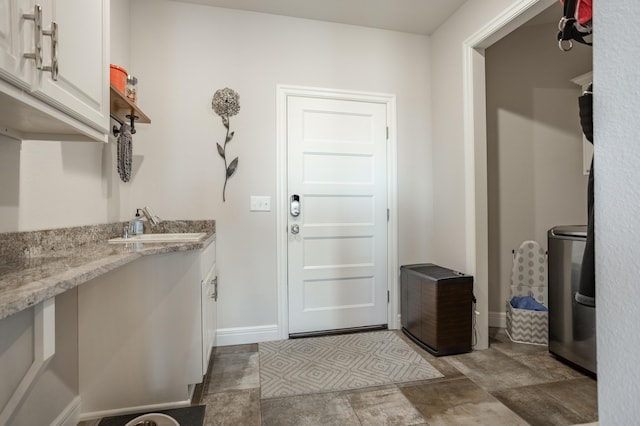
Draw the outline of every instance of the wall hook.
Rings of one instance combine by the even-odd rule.
[[[124,116],[130,120],[131,134],[135,134],[136,132],[135,125],[135,121],[139,119],[139,117],[135,115],[128,115]],[[120,118],[113,114],[110,114],[110,117],[120,125],[124,124],[124,121],[120,119]],[[120,132],[120,129],[115,124],[112,128],[112,132],[115,137],[117,137]]]
[[[139,117],[135,115],[126,115],[126,118],[129,118],[130,120],[131,134],[135,134],[136,132],[135,126],[134,123],[136,122],[134,121],[139,119]]]

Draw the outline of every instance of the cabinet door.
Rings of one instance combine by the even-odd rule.
[[[216,343],[215,339],[217,328],[217,279],[215,262],[216,260],[216,246],[215,240],[206,248],[201,251],[202,296],[202,331],[202,376],[206,374],[212,350]]]
[[[100,417],[99,412],[135,407],[176,404],[188,399],[188,385],[202,381],[201,343],[200,274],[197,250],[146,256],[100,276],[78,287],[79,392],[82,397],[82,412],[89,417]]]
[[[10,79],[16,76],[19,60],[16,50],[17,44],[15,39],[17,35],[11,30],[15,25],[15,17],[17,14],[16,4],[14,0],[0,0],[0,72],[5,79]]]
[[[108,132],[109,84],[108,69],[108,0],[38,0],[43,9],[43,30],[51,31],[53,22],[57,23],[58,29],[57,56],[59,73],[55,81],[51,71],[42,71],[37,74],[34,96],[42,99],[60,110],[100,131]],[[54,52],[52,38],[46,35],[43,39],[43,66],[51,66]]]
[[[29,89],[32,83],[35,70],[35,64],[33,60],[24,58],[24,53],[35,53],[34,39],[35,21],[22,18],[24,14],[34,14],[34,4],[32,0],[0,0],[0,78],[1,78],[22,89]]]

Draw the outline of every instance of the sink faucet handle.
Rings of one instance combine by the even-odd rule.
[[[160,223],[160,219],[158,216],[154,215],[150,208],[147,206],[141,209],[141,210],[149,222],[150,224],[154,226],[159,224]]]

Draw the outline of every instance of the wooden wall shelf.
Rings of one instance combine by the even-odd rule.
[[[135,121],[136,124],[144,123],[145,124],[151,123],[150,118],[142,112],[142,111],[138,106],[127,99],[124,94],[123,94],[111,84],[110,87],[110,110],[112,117],[118,121],[127,123],[131,122],[127,115],[132,115],[138,117]]]

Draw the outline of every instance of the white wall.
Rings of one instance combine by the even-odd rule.
[[[557,28],[556,22],[541,25],[523,26],[485,50],[487,107],[487,157],[489,225],[489,312],[505,313],[505,302],[509,297],[509,287],[513,257],[511,252],[525,240],[535,240],[546,250],[548,229],[558,225],[587,224],[586,191],[588,177],[582,173],[582,135],[579,121],[577,99],[582,89],[569,80],[592,70],[592,51],[588,46],[576,45],[571,52],[560,52],[554,39]],[[556,8],[559,17],[563,13],[559,2]]]
[[[108,206],[115,196],[108,174],[109,163],[105,160],[109,154],[109,146],[91,142],[19,141],[0,136],[0,149],[1,157],[0,178],[3,183],[3,188],[0,192],[0,232],[24,231],[103,223],[112,218]],[[103,176],[103,169],[107,174]]]
[[[110,63],[128,69],[130,65],[131,59],[130,45],[131,43],[131,0],[110,0]]]
[[[0,232],[4,232],[15,231],[19,229],[20,213],[20,158],[21,142],[2,136],[0,136],[0,181],[4,183],[0,187]]]
[[[475,271],[466,271],[467,262],[465,247],[467,240],[465,229],[465,189],[464,136],[462,50],[463,42],[501,12],[517,0],[483,0],[482,2],[468,1],[455,12],[431,37],[431,63],[433,146],[433,180],[438,183],[433,188],[434,221],[433,242],[437,249],[434,254],[435,262],[454,269],[471,273]]]
[[[637,361],[640,348],[640,334],[637,330],[640,323],[640,311],[638,304],[640,293],[638,260],[640,256],[640,170],[638,166],[640,159],[640,122],[639,118],[640,104],[640,55],[640,40],[632,35],[621,34],[620,28],[632,28],[640,14],[640,4],[635,0],[599,1],[594,11],[595,32],[594,45],[594,102],[596,257],[596,276],[598,367],[598,396],[600,425],[636,424],[640,415],[638,396],[640,392],[640,366]]]
[[[274,206],[276,193],[276,84],[285,84],[397,94],[400,231],[400,263],[427,261],[431,258],[431,173],[429,87],[429,42],[427,37],[351,26],[175,2],[140,0],[132,3],[132,66],[129,71],[139,77],[139,103],[152,120],[150,126],[140,126],[134,141],[134,155],[141,160],[141,168],[133,180],[132,201],[150,205],[161,218],[215,218],[217,222],[217,262],[220,284],[219,327],[231,333],[241,327],[269,326],[277,323],[275,235],[277,212],[249,212],[250,195],[270,195]],[[224,168],[215,146],[224,136],[224,126],[211,109],[211,99],[215,90],[229,86],[240,94],[241,111],[230,120],[236,138],[227,146],[228,156],[239,156],[239,168],[227,184],[226,203],[221,202]]]
[[[115,136],[111,132],[108,145],[104,147],[102,176],[108,199],[107,204],[107,222],[111,222],[123,220],[129,220],[134,216],[136,207],[143,207],[131,201],[131,189],[134,185],[134,181],[122,182],[117,171],[117,146]],[[131,66],[131,0],[110,0],[110,64],[117,65],[129,70]],[[132,166],[132,175],[136,173],[140,164],[134,159]],[[110,127],[114,125],[119,126],[114,120],[110,120]]]

